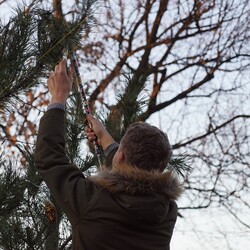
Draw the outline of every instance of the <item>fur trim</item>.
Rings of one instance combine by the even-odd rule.
[[[155,192],[160,193],[167,196],[172,199],[176,199],[180,196],[183,191],[182,185],[179,181],[176,175],[171,171],[163,173],[156,171],[149,171],[143,170],[124,164],[115,169],[111,169],[104,168],[95,176],[89,177],[91,181],[102,188],[107,190],[112,193],[119,193],[124,192],[130,194],[142,194]]]

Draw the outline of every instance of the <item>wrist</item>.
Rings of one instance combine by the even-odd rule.
[[[106,134],[104,135],[100,138],[99,139],[101,143],[101,145],[104,151],[109,145],[110,145],[114,143],[115,143],[115,141],[111,135],[110,134]]]
[[[54,104],[55,103],[65,105],[66,103],[67,98],[60,97],[62,98],[56,97],[52,97],[50,103],[50,104]]]

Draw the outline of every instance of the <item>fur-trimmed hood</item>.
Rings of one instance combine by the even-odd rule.
[[[161,173],[157,172],[151,172],[143,170],[127,165],[120,165],[119,168],[109,170],[107,169],[102,169],[98,175],[90,177],[90,180],[102,189],[107,191],[112,194],[112,196],[115,201],[124,211],[128,211],[130,215],[132,215],[141,221],[146,221],[153,224],[174,219],[175,221],[177,214],[177,209],[176,204],[174,201],[179,197],[182,192],[182,187],[176,175],[172,172]]]
[[[110,169],[104,168],[95,176],[90,177],[91,181],[102,188],[112,193],[123,193],[135,195],[142,194],[157,193],[166,196],[170,199],[175,200],[180,196],[183,191],[182,185],[179,180],[175,173],[171,171],[161,173],[157,171],[148,171],[139,169],[128,165],[124,164],[115,169]]]

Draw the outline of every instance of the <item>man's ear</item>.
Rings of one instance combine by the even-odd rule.
[[[125,155],[123,151],[121,150],[119,150],[118,155],[117,157],[119,162],[124,162],[125,160]]]

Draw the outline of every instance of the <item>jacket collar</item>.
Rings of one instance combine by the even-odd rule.
[[[102,188],[112,193],[142,194],[155,192],[160,193],[167,196],[171,199],[176,200],[180,195],[183,191],[182,185],[179,180],[175,173],[171,171],[161,173],[157,171],[148,171],[137,168],[126,164],[121,164],[118,168],[112,169],[103,168],[97,175],[90,177],[90,180]]]

